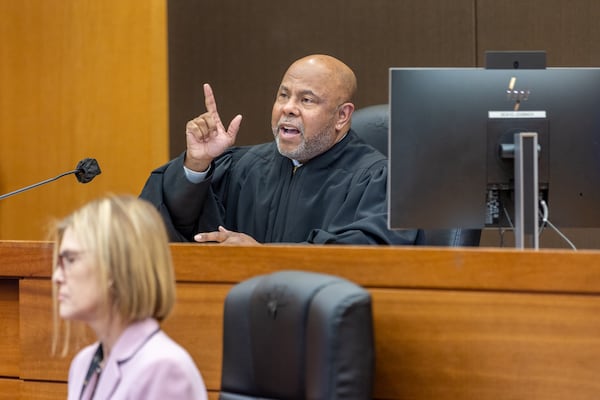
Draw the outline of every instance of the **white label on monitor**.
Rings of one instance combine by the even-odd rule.
[[[488,118],[492,119],[513,118],[546,118],[546,111],[488,111]]]

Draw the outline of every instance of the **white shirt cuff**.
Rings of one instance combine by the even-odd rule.
[[[210,165],[207,170],[203,172],[200,172],[194,171],[184,166],[183,166],[186,178],[192,183],[199,183],[205,180],[205,179],[207,175],[210,170]]]

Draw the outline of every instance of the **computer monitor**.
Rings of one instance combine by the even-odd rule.
[[[514,218],[514,169],[510,151],[516,132],[535,132],[538,139],[539,197],[548,204],[550,221],[558,228],[600,227],[600,68],[549,68],[541,70],[512,70],[469,68],[390,68],[390,133],[388,189],[389,225],[392,229],[414,228],[435,229],[510,226]]]

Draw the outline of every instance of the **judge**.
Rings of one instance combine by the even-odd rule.
[[[388,231],[386,196],[387,162],[383,155],[360,139],[351,129],[351,119],[354,108],[353,99],[357,86],[355,74],[349,67],[334,57],[318,54],[299,59],[288,68],[277,90],[271,120],[274,142],[240,148],[233,146],[243,118],[237,114],[225,128],[218,111],[216,101],[210,85],[204,84],[206,112],[186,124],[186,152],[170,162],[152,172],[141,194],[158,208],[167,224],[171,241],[215,242],[225,244],[290,243],[385,244],[413,244],[417,231]]]

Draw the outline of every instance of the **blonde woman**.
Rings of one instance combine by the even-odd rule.
[[[55,308],[55,346],[59,335],[59,319],[83,321],[95,332],[98,342],[86,347],[78,353],[71,363],[68,382],[68,399],[207,399],[206,389],[202,378],[194,362],[188,353],[161,330],[159,323],[169,315],[175,300],[174,274],[167,236],[162,220],[157,211],[148,203],[132,196],[109,196],[89,203],[60,222],[56,227],[53,276]]]

